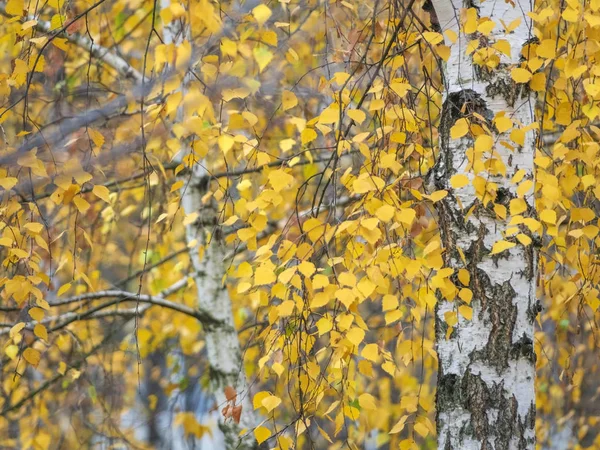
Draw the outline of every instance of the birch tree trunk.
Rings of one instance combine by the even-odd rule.
[[[202,225],[193,224],[186,226],[187,244],[197,243],[190,248],[190,254],[193,266],[195,283],[197,288],[199,309],[209,312],[218,323],[204,329],[205,341],[210,372],[210,386],[220,410],[228,406],[235,406],[227,399],[225,387],[232,386],[237,394],[234,405],[242,408],[239,423],[224,415],[220,416],[219,427],[224,434],[226,448],[241,450],[258,448],[252,432],[256,425],[243,364],[243,360],[237,332],[234,326],[231,300],[224,282],[226,272],[225,261],[225,249],[220,232],[215,228],[212,233]],[[182,204],[187,215],[199,211],[201,224],[216,218],[216,212],[211,203],[203,205],[202,198],[205,194],[206,184],[197,182],[204,179],[204,169],[196,164],[189,184],[183,193]],[[243,436],[239,436],[240,431],[247,430]]]
[[[464,300],[440,298],[436,312],[436,337],[439,362],[437,396],[438,448],[444,450],[535,449],[535,356],[533,344],[533,323],[538,310],[536,291],[537,253],[532,242],[526,245],[506,234],[511,212],[521,207],[520,218],[511,217],[527,243],[530,232],[522,220],[534,216],[532,188],[526,192],[510,180],[518,170],[533,188],[535,140],[533,131],[526,131],[522,140],[499,124],[502,116],[511,120],[515,129],[532,124],[534,104],[525,84],[516,84],[511,77],[511,70],[519,64],[522,50],[529,40],[531,23],[527,15],[533,5],[524,0],[517,0],[514,6],[507,2],[475,1],[469,4],[456,0],[432,0],[442,30],[451,30],[459,37],[450,45],[450,55],[444,70],[445,93],[440,128],[440,156],[434,174],[436,189],[446,189],[450,195],[436,204],[447,266],[455,270],[450,280],[458,287],[471,289],[472,321],[457,313]],[[468,42],[479,38],[480,46],[490,47],[503,38],[510,44],[510,57],[502,56],[500,64],[492,70],[476,66],[466,51]],[[485,37],[477,31],[467,35],[458,22],[468,14],[460,8],[474,8],[480,18],[489,17],[497,26]],[[469,118],[471,131],[459,139],[451,139],[450,130],[462,118]],[[451,188],[450,177],[465,174],[471,183],[458,189]],[[502,239],[517,245],[504,251],[491,255],[494,244]],[[511,33],[504,32],[502,22],[508,24],[519,17],[520,25]],[[459,320],[453,327],[447,323],[453,315]],[[500,216],[504,207],[508,212],[505,220]],[[502,145],[503,141],[510,143],[513,147]],[[517,146],[512,137],[522,142]],[[492,162],[494,158],[503,164]]]
[[[189,248],[197,294],[198,309],[212,315],[213,322],[210,326],[204,325],[204,336],[210,374],[210,388],[215,397],[219,413],[219,427],[224,436],[225,448],[229,450],[246,450],[259,448],[252,432],[256,425],[237,332],[235,328],[231,301],[225,284],[226,268],[226,250],[218,225],[218,216],[213,200],[203,201],[208,189],[208,173],[205,162],[194,164],[181,178],[184,184],[181,189],[183,209],[186,215],[197,213],[197,220],[186,226],[186,240]],[[168,44],[173,43],[177,46],[188,40],[191,44],[189,25],[176,20],[164,28],[164,42]],[[183,74],[181,90],[185,98],[192,77],[189,73]],[[177,111],[177,120],[181,123],[185,121],[184,101]],[[193,151],[185,141],[179,155],[190,155]],[[163,7],[169,7],[170,0],[162,0]],[[232,399],[232,390],[227,388],[232,388],[236,397]],[[242,430],[246,431],[240,436]]]

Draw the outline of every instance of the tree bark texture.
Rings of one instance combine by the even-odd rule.
[[[512,226],[525,235],[531,235],[525,219],[535,217],[532,189],[523,195],[510,180],[520,170],[524,171],[523,180],[534,180],[535,135],[527,130],[523,145],[514,145],[509,131],[500,134],[493,120],[503,115],[512,120],[516,129],[533,123],[533,101],[526,84],[516,84],[511,77],[511,69],[519,64],[522,50],[530,39],[531,20],[526,15],[533,6],[524,0],[518,0],[514,6],[507,2],[443,0],[433,0],[437,20],[444,31],[451,30],[459,37],[453,43],[449,42],[450,56],[443,70],[445,90],[440,129],[440,153],[433,175],[436,189],[446,189],[449,196],[436,204],[446,266],[455,269],[450,280],[458,287],[472,290],[472,321],[458,315],[458,323],[450,328],[446,320],[465,302],[440,297],[436,309],[436,338],[439,363],[437,397],[438,448],[445,450],[499,450],[535,448],[535,356],[533,342],[533,323],[538,311],[536,298],[537,258],[535,237],[528,246],[504,234]],[[492,70],[475,65],[466,51],[468,42],[479,38],[487,47],[503,38],[510,43],[511,57],[502,56],[500,64]],[[466,117],[470,120],[471,129],[487,130],[493,141],[492,150],[479,154],[474,148],[477,137],[470,133],[458,139],[451,139],[450,130],[458,120]],[[491,34],[484,36],[476,32],[467,36],[459,25],[462,8],[475,8],[480,18],[488,17],[497,24]],[[502,205],[510,212],[512,200],[525,199],[526,209],[516,217],[500,218],[493,206]],[[477,161],[489,161],[500,159],[506,170],[506,174],[496,174]],[[459,174],[468,176],[471,184],[459,189],[452,189],[449,178]],[[492,246],[500,240],[507,240],[518,245],[491,256]],[[508,24],[519,17],[521,24],[511,33],[504,32],[502,22]],[[503,145],[503,141],[512,143],[513,148]]]

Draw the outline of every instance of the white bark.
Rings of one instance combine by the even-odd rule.
[[[233,387],[237,393],[236,405],[241,405],[242,409],[239,425],[221,415],[219,426],[224,434],[227,449],[245,449],[254,448],[255,442],[252,433],[239,437],[240,430],[252,430],[255,426],[255,420],[244,369],[242,355],[237,333],[234,324],[231,300],[224,282],[225,270],[225,248],[220,237],[218,230],[209,238],[207,230],[201,226],[190,224],[186,230],[188,243],[197,242],[190,251],[198,294],[198,302],[200,308],[210,311],[219,324],[205,328],[205,340],[210,370],[211,387],[220,410],[228,405],[224,389],[228,386]],[[194,179],[202,178],[201,166],[194,166],[192,181],[183,194],[182,202],[186,215],[200,210],[202,219],[215,214],[211,206],[202,204],[203,189],[198,185],[192,184]]]
[[[532,123],[532,104],[529,92],[512,81],[509,71],[519,63],[521,50],[529,38],[530,19],[526,15],[532,6],[523,0],[517,1],[515,8],[506,2],[473,2],[481,17],[490,17],[496,24],[495,30],[487,37],[489,45],[502,38],[510,42],[511,56],[502,58],[500,67],[489,71],[476,67],[465,51],[468,41],[479,38],[477,33],[467,36],[459,31],[460,8],[471,7],[456,0],[432,0],[440,24],[444,30],[451,29],[459,36],[454,44],[448,43],[452,52],[444,70],[445,98],[440,128],[440,156],[435,175],[436,189],[448,189],[449,196],[438,204],[439,220],[447,266],[470,271],[473,317],[470,322],[459,315],[459,322],[448,338],[445,314],[456,311],[460,301],[440,299],[436,313],[436,337],[439,362],[437,406],[438,448],[443,450],[516,449],[535,449],[535,356],[533,348],[533,323],[537,310],[535,294],[537,255],[532,242],[528,247],[520,244],[498,255],[490,256],[493,244],[505,238],[508,221],[497,218],[491,204],[478,200],[473,185],[453,190],[448,180],[455,174],[465,174],[473,181],[474,174],[467,155],[474,142],[469,136],[453,141],[448,132],[458,119],[473,112],[483,116],[488,127],[493,130],[494,150],[506,167],[506,176],[479,174],[498,186],[495,203],[509,207],[510,200],[516,198],[516,185],[509,181],[520,168],[526,171],[525,179],[533,179],[533,163],[535,147],[533,132],[528,132],[523,146],[511,151],[499,143],[503,140],[510,141],[508,133],[500,134],[494,129],[492,119],[502,111],[519,127]],[[508,24],[519,16],[521,23],[513,33],[504,33],[499,18]],[[528,209],[522,216],[530,216],[533,212],[532,192],[528,192]],[[467,265],[463,263],[457,247],[464,253]],[[475,208],[466,219],[466,212],[475,204]],[[458,287],[462,286],[457,278],[453,280]],[[530,234],[524,226],[520,232]]]
[[[199,220],[186,226],[186,236],[190,252],[198,298],[198,308],[203,311],[209,311],[217,323],[204,327],[204,333],[210,373],[210,388],[215,397],[219,412],[228,407],[242,407],[239,423],[223,414],[219,415],[219,427],[223,434],[226,448],[241,450],[251,449],[257,447],[252,431],[256,424],[244,368],[242,354],[232,312],[232,303],[225,284],[226,267],[225,262],[226,252],[220,231],[215,228],[205,227],[201,224],[216,222],[216,212],[212,201],[207,204],[202,201],[207,189],[209,176],[204,163],[194,165],[182,179],[184,183],[182,190],[182,204],[185,214],[200,213]],[[180,22],[174,22],[165,27],[164,40],[166,44],[173,43],[177,45],[190,37],[188,27],[181,28]],[[233,402],[226,398],[225,389],[230,385],[238,395]],[[190,76],[185,76],[181,88],[184,94],[190,80]],[[183,120],[184,111],[181,106],[177,114],[179,122]],[[163,6],[168,6],[170,0],[163,0]],[[247,431],[240,437],[241,430]],[[189,154],[188,150],[182,154]]]

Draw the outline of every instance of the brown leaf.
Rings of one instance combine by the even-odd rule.
[[[242,405],[237,405],[232,408],[232,417],[235,423],[239,425],[242,409]]]
[[[232,416],[232,406],[229,404],[227,404],[222,410],[222,414],[224,417],[226,419]]]
[[[234,402],[236,400],[237,394],[236,390],[231,386],[226,386],[224,389],[224,393],[226,397],[227,401],[232,401]]]

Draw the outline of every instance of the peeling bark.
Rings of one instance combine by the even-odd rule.
[[[532,6],[524,1],[517,1],[515,7],[505,2],[475,2],[467,4],[454,0],[432,0],[437,17],[444,30],[451,29],[460,37],[450,47],[450,57],[444,69],[445,93],[440,129],[440,156],[433,175],[436,189],[446,189],[450,194],[436,205],[447,267],[469,271],[473,313],[471,321],[460,316],[457,326],[449,334],[445,314],[457,310],[461,300],[449,301],[441,298],[436,308],[436,340],[439,361],[437,399],[438,448],[445,450],[506,450],[535,448],[535,355],[533,345],[533,324],[538,308],[536,298],[537,253],[534,242],[527,246],[519,244],[497,255],[490,255],[494,243],[505,238],[508,221],[499,219],[493,209],[494,203],[509,206],[511,200],[517,198],[516,185],[509,182],[519,169],[525,170],[525,179],[533,180],[535,143],[532,131],[527,132],[524,145],[512,151],[500,144],[501,140],[510,141],[508,133],[499,134],[492,122],[500,111],[522,127],[533,122],[530,92],[512,81],[509,70],[518,63],[523,46],[528,42],[530,21],[526,14]],[[457,190],[451,188],[449,180],[454,174],[465,174],[473,181],[472,156],[473,139],[468,136],[455,140],[450,139],[450,128],[464,115],[492,131],[495,155],[504,162],[507,176],[484,174],[487,181],[497,184],[497,188],[482,198],[478,197],[473,184]],[[468,41],[480,36],[461,34],[458,22],[461,8],[476,7],[480,17],[489,17],[496,22],[496,31],[486,38],[492,43],[499,38],[508,40],[512,49],[510,58],[504,57],[494,71],[476,67],[465,51]],[[521,17],[521,24],[512,34],[502,32],[499,19],[508,23]],[[533,202],[529,191],[524,217],[534,217]],[[525,226],[519,225],[520,233],[531,234]],[[453,278],[454,285],[461,286],[457,278]]]

